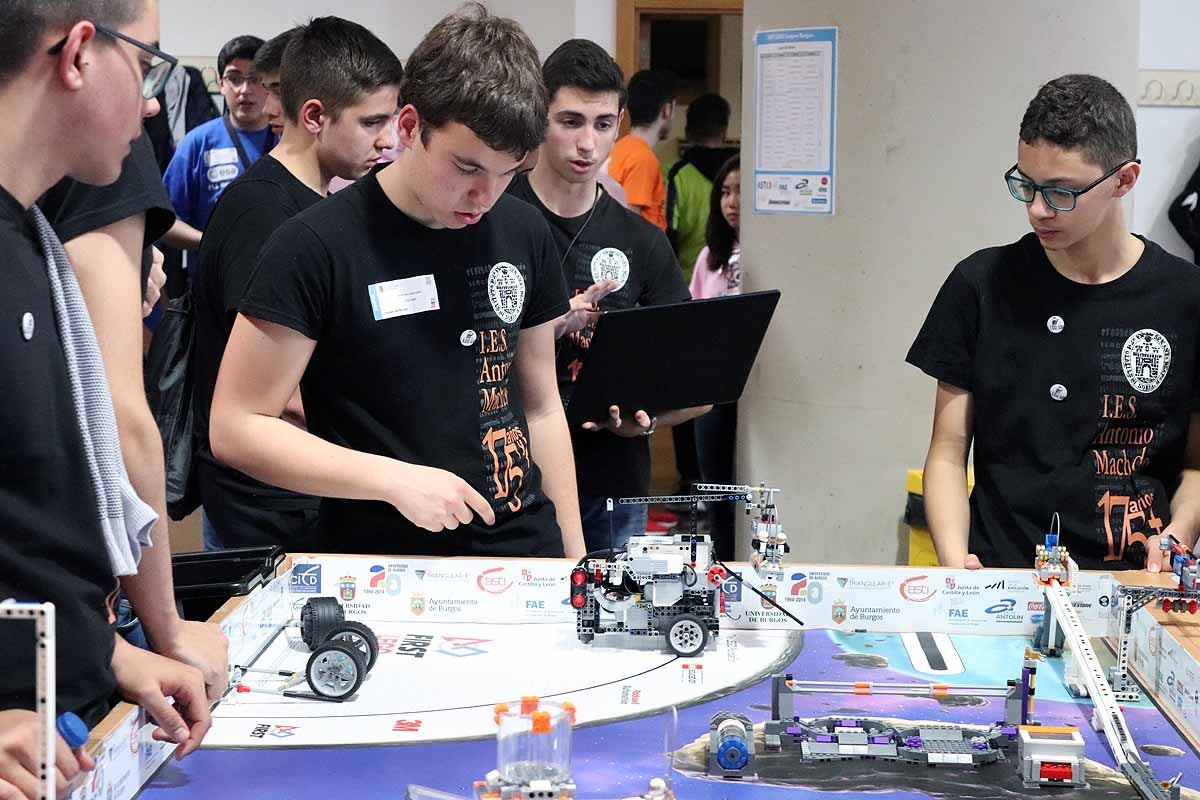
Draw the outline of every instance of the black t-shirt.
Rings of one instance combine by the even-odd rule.
[[[569,293],[574,296],[606,276],[606,269],[623,285],[600,302],[600,308],[605,311],[686,301],[690,296],[672,248],[662,231],[637,214],[626,209],[601,190],[589,221],[587,213],[569,220],[548,210],[533,190],[525,174],[513,180],[508,191],[533,206],[550,223]],[[649,492],[651,467],[648,437],[620,437],[606,430],[594,431],[572,428],[571,434],[580,496],[642,496]],[[594,331],[594,324],[558,340],[556,369],[563,405],[569,404],[574,385],[585,366],[587,353]]]
[[[264,244],[283,223],[319,201],[322,197],[304,184],[274,158],[265,154],[223,191],[205,231],[200,248],[204,266],[193,278],[195,334],[191,366],[193,382],[193,421],[198,455],[219,492],[205,492],[206,504],[218,499],[233,505],[247,504],[284,511],[316,506],[317,499],[267,485],[217,461],[212,454],[208,436],[211,405],[220,363],[249,280]]]
[[[161,175],[148,135],[144,132],[131,146],[131,151],[124,161],[119,179],[111,185],[96,187],[67,178],[57,184],[38,201],[39,207],[64,243],[134,215],[144,213],[146,220],[139,298],[146,285],[152,262],[151,246],[168,231],[175,222],[176,216],[162,181]]]
[[[322,499],[321,520],[326,546],[340,552],[556,556],[564,552],[552,504],[543,494],[518,388],[508,373],[522,329],[546,323],[567,311],[566,295],[550,231],[533,209],[504,195],[478,224],[459,230],[426,228],[399,211],[383,192],[376,175],[370,175],[282,225],[265,246],[240,308],[245,315],[292,328],[317,343],[300,385],[309,431],[338,445],[450,471],[468,482],[492,504],[498,522],[492,528],[475,521],[452,532],[430,534],[416,527],[386,502]]]
[[[0,598],[56,604],[58,709],[74,710],[108,696],[116,685],[110,666],[115,634],[107,621],[106,596],[116,588],[98,517],[62,346],[58,335],[44,259],[30,214],[0,187],[0,241],[5,289],[0,294],[0,441]],[[0,673],[0,708],[34,707],[34,647],[31,624],[7,623],[0,625],[0,649],[5,661]]]
[[[1144,566],[1146,539],[1170,523],[1170,498],[1179,484],[1190,412],[1200,409],[1200,347],[1200,270],[1147,241],[1141,259],[1122,277],[1101,285],[1072,282],[1054,269],[1033,233],[1015,243],[977,252],[955,267],[941,289],[906,359],[936,379],[971,392],[974,400],[974,461],[976,484],[971,499],[970,548],[987,567],[1029,567],[1056,511],[1061,519],[1062,541],[1082,568],[1124,569]]]

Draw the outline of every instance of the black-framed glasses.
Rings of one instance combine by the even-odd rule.
[[[1094,188],[1118,172],[1125,166],[1132,163],[1141,164],[1140,159],[1129,159],[1114,167],[1088,186],[1078,189],[1055,186],[1046,186],[1037,184],[1017,174],[1018,165],[1014,164],[1004,175],[1010,194],[1017,200],[1030,205],[1033,201],[1040,191],[1047,206],[1057,211],[1071,211],[1075,209],[1078,197]]]
[[[150,54],[154,59],[144,71],[141,92],[143,99],[149,100],[157,96],[163,89],[178,62],[177,58],[151,45],[117,31],[92,22],[93,26],[98,33],[126,42]],[[46,52],[50,55],[56,55],[61,52],[69,38],[65,36]]]
[[[226,75],[221,76],[221,80],[231,86],[236,90],[247,84],[252,88],[262,85],[261,79],[257,76],[252,74],[248,75],[236,71],[232,71]]]

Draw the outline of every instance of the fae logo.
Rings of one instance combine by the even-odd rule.
[[[533,600],[527,599],[525,602],[525,608],[528,610],[545,610],[545,601],[541,600]]]
[[[436,652],[455,657],[468,657],[486,654],[486,650],[477,646],[492,641],[484,639],[459,637],[441,637],[443,644]]]
[[[512,587],[513,583],[504,574],[505,567],[494,567],[483,571],[477,576],[477,585],[480,590],[486,593],[493,594],[503,594]]]
[[[909,602],[918,603],[928,602],[936,595],[937,591],[933,589],[926,583],[927,575],[918,575],[902,581],[899,587],[899,592],[902,598]]]
[[[1016,600],[1011,598],[1005,598],[1005,599],[987,608],[984,612],[990,615],[994,615],[1010,613],[1015,609],[1016,604]]]
[[[293,567],[290,586],[293,593],[312,594],[319,594],[321,590],[321,564],[303,564]]]
[[[381,589],[387,577],[386,568],[382,565],[377,564],[371,566],[369,570],[371,577],[369,581],[369,588],[375,590]]]
[[[949,619],[952,621],[958,621],[969,620],[969,613],[967,609],[963,608],[951,608],[948,613]]]

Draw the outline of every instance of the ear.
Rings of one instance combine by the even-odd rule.
[[[300,126],[309,133],[315,136],[320,134],[330,120],[326,114],[323,104],[320,100],[314,98],[304,102],[299,111],[298,117]]]
[[[419,142],[421,129],[421,122],[419,113],[412,104],[407,104],[399,110],[396,121],[397,141],[404,149],[414,148]]]
[[[1140,164],[1131,162],[1123,167],[1117,174],[1118,182],[1113,194],[1117,198],[1122,198],[1131,192],[1139,178],[1140,174]]]
[[[79,91],[84,85],[84,69],[96,57],[96,29],[90,21],[80,21],[70,29],[65,44],[59,53],[57,66],[58,76],[65,88],[71,91]]]

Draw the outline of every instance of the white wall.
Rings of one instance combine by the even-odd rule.
[[[249,3],[242,0],[209,0],[205,2],[190,0],[161,0],[162,44],[165,50],[184,57],[214,58],[224,42],[236,35],[246,33],[268,38],[309,17],[336,14],[369,27],[404,60],[435,22],[462,6],[462,0],[283,0]],[[616,0],[486,0],[485,4],[496,13],[517,19],[527,31],[543,58],[563,41],[576,36],[596,40],[612,54],[615,50]]]
[[[891,563],[897,556],[897,524],[903,507],[905,470],[922,464],[929,437],[935,383],[903,360],[939,286],[956,263],[978,248],[1014,240],[1027,231],[1024,208],[1009,197],[1000,176],[1015,160],[1018,126],[1025,107],[1042,82],[1067,72],[1088,71],[1106,77],[1131,96],[1137,81],[1138,4],[1129,0],[977,0],[926,0],[903,4],[861,0],[746,0],[742,138],[744,170],[754,164],[754,33],[769,28],[836,25],[840,28],[837,111],[837,214],[833,218],[751,214],[753,179],[744,171],[743,264],[748,289],[780,288],[784,294],[740,407],[739,478],[785,488],[780,508],[797,561]]]
[[[1146,107],[1137,109],[1140,154],[1143,160],[1143,173],[1134,193],[1133,230],[1144,234],[1174,253],[1190,260],[1193,252],[1179,236],[1167,218],[1168,205],[1177,196],[1200,161],[1200,108],[1182,108]],[[1140,67],[1144,69],[1170,69],[1200,71],[1200,49],[1197,45],[1197,34],[1200,30],[1200,3],[1195,0],[1141,0]]]

